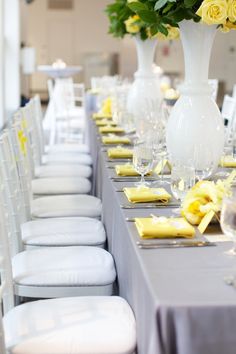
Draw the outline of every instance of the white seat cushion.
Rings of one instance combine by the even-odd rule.
[[[47,177],[45,178],[54,177],[69,177],[78,176],[87,178],[91,177],[92,173],[92,169],[91,166],[80,164],[82,165],[76,164],[66,164],[64,165],[47,165],[37,166],[35,169],[35,177],[38,178]]]
[[[110,297],[104,296],[96,297],[93,296],[89,297],[80,297],[43,300],[27,303],[16,307],[6,314],[3,320],[5,333],[6,347],[9,348],[11,353],[18,354],[117,354],[130,354],[134,352],[136,344],[136,329],[134,316],[127,302],[123,299],[119,297]]]
[[[31,212],[33,217],[46,218],[56,217],[79,216],[92,217],[99,218],[101,215],[102,207],[101,200],[93,196],[87,195],[66,195],[64,196],[51,196],[43,197],[33,200],[31,204]]]
[[[46,153],[50,152],[51,153],[68,153],[72,152],[75,153],[89,153],[89,149],[88,145],[84,144],[57,144],[51,146],[47,145],[45,148]]]
[[[14,256],[12,260],[13,278],[15,283],[19,285],[38,286],[99,286],[112,284],[114,281],[116,276],[113,259],[110,253],[101,248],[85,246],[61,247],[40,248],[21,252]]]
[[[88,194],[91,190],[91,182],[87,178],[79,177],[59,177],[55,178],[46,178],[34,179],[32,182],[32,190],[33,194],[40,195],[52,195],[75,194]]]
[[[61,154],[55,153],[51,153],[49,154],[43,155],[42,159],[42,163],[45,164],[69,164],[76,163],[80,164],[91,165],[92,163],[92,159],[90,155],[89,154],[81,153],[59,153]]]
[[[23,243],[30,246],[77,246],[81,245],[94,246],[103,246],[105,242],[106,238],[104,227],[101,221],[95,219],[82,217],[78,217],[76,218],[56,218],[40,220],[35,220],[27,222],[21,225],[21,232]]]

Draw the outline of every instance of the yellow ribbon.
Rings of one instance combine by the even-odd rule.
[[[19,130],[18,133],[18,138],[20,145],[20,149],[23,155],[25,156],[27,152],[26,145],[27,139],[25,135],[24,134],[23,130]]]

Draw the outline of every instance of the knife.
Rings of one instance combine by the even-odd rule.
[[[205,241],[168,241],[160,243],[154,242],[143,242],[137,241],[137,244],[139,248],[144,249],[152,249],[171,248],[180,248],[189,247],[187,248],[196,247],[201,247],[216,246],[216,244],[211,242]]]
[[[147,204],[142,203],[135,205],[130,205],[122,204],[119,206],[123,209],[141,209],[158,208],[176,208],[180,207],[180,204],[172,203],[171,205],[170,203],[168,204],[161,203],[155,204]]]

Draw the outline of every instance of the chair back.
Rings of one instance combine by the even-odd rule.
[[[232,96],[235,100],[236,98],[236,83],[233,87]]]
[[[234,115],[236,106],[236,99],[226,94],[224,97],[221,113],[226,125],[229,126],[232,119]]]

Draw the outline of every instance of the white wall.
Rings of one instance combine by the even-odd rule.
[[[27,28],[28,32],[26,44],[36,46],[37,64],[51,64],[55,59],[56,53],[69,64],[78,65],[83,63],[83,58],[86,53],[106,52],[111,53],[116,52],[120,54],[120,73],[125,76],[131,76],[136,68],[136,56],[134,44],[131,38],[126,37],[125,40],[114,39],[107,34],[108,26],[108,21],[104,12],[104,7],[111,1],[107,0],[74,0],[75,7],[73,11],[64,11],[60,10],[54,11],[47,9],[47,0],[36,0],[28,6]],[[234,66],[236,62],[236,31],[226,34],[218,33],[214,45],[212,57],[214,60],[211,65],[210,72],[210,78],[218,78],[227,82],[226,89],[230,90],[236,81]],[[167,71],[172,73],[179,72],[183,77],[184,67],[182,48],[180,40],[169,44],[162,42],[158,45],[156,57],[157,63]],[[34,91],[46,90],[46,80],[43,74],[37,73],[32,76],[31,87]]]

